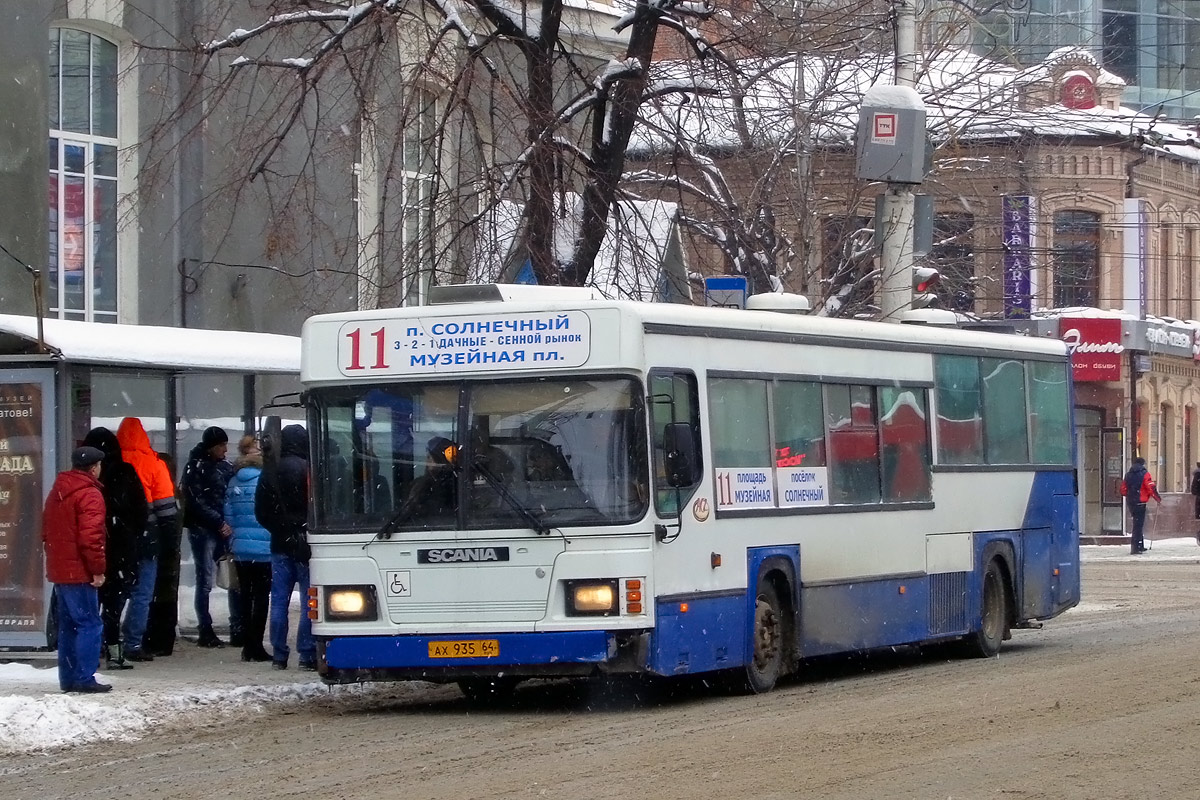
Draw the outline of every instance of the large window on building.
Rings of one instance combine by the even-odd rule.
[[[1157,11],[1156,37],[1158,48],[1156,63],[1158,88],[1180,93],[1200,88],[1200,3],[1195,0],[1158,0]]]
[[[1138,17],[1137,0],[1104,0],[1102,15],[1102,57],[1105,68],[1121,77],[1128,83],[1134,84],[1138,83],[1137,75],[1138,57]]]
[[[49,35],[49,195],[48,304],[50,313],[61,318],[115,322],[117,317],[117,196],[117,45],[92,33],[66,28],[51,28]]]
[[[1053,303],[1054,307],[1095,306],[1099,298],[1099,251],[1100,219],[1099,214],[1076,210],[1055,212],[1053,219]]]
[[[1014,63],[1031,64],[1042,60],[1060,46],[1086,44],[1090,39],[1091,0],[1023,0],[1023,2],[987,4],[983,14],[974,22],[974,41],[976,50],[992,57]]]
[[[435,96],[428,91],[418,89],[412,94],[411,102],[406,110],[402,144],[403,154],[401,194],[402,216],[403,267],[406,278],[406,305],[424,304],[429,283],[428,277],[432,268],[432,235],[430,227],[430,210],[434,187],[437,121]]]

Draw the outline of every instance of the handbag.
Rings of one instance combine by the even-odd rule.
[[[234,561],[231,555],[227,554],[216,560],[214,581],[217,587],[228,590],[238,590],[238,579]]]

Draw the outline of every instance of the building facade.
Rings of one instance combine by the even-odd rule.
[[[1019,4],[1000,4],[973,25],[972,47],[983,55],[1025,66],[1040,62],[1061,47],[1082,47],[1097,57],[1105,69],[1121,77],[1127,85],[1121,97],[1124,104],[1138,110],[1160,111],[1166,118],[1189,119],[1200,112],[1200,5],[1189,0],[1033,0]]]

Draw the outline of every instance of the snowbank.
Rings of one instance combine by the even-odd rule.
[[[7,695],[0,697],[0,753],[14,753],[107,740],[135,740],[150,727],[200,712],[207,723],[234,713],[261,712],[265,704],[295,702],[329,694],[330,690],[319,682],[296,684],[235,686],[219,689],[195,690],[182,685],[166,691],[142,690],[129,693],[135,678],[103,673],[101,680],[115,684],[114,692],[101,696],[58,694],[57,668],[51,661],[45,669],[26,664],[0,664],[0,687]],[[9,694],[7,690],[20,688],[27,691],[33,687],[41,688],[43,695]]]

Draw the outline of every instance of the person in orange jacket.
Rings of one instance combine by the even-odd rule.
[[[44,544],[47,579],[53,584],[58,622],[58,677],[62,692],[102,693],[111,690],[111,685],[97,682],[95,676],[99,663],[103,627],[99,611],[98,589],[104,585],[107,566],[105,548],[106,533],[105,504],[99,479],[104,453],[95,448],[84,446],[72,453],[72,469],[59,473],[47,497],[42,518],[42,539]]]
[[[126,417],[120,423],[117,433],[123,459],[133,466],[144,488],[149,506],[149,521],[138,541],[137,583],[132,590],[123,628],[125,643],[125,658],[134,661],[152,661],[154,656],[142,647],[148,622],[150,602],[154,594],[157,572],[157,560],[162,538],[176,531],[177,504],[171,474],[165,463],[152,448],[147,434],[140,420],[135,417]]]
[[[1152,478],[1147,470],[1144,458],[1136,457],[1133,461],[1120,486],[1120,494],[1126,497],[1127,505],[1133,521],[1131,541],[1131,554],[1139,554],[1145,552],[1143,531],[1148,501],[1152,498],[1161,504],[1161,497]]]

